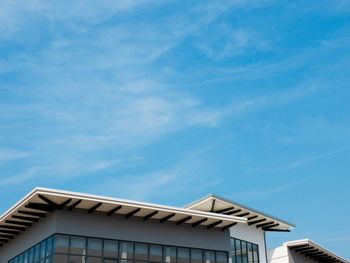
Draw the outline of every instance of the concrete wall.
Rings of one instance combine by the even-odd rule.
[[[0,248],[0,263],[5,263],[10,259],[51,235],[55,233],[68,234],[133,241],[179,246],[229,251],[230,247],[229,231],[222,232],[221,229],[211,229],[209,230],[204,227],[198,227],[194,228],[190,225],[185,225],[178,226],[174,223],[161,223],[157,221],[150,220],[145,222],[140,218],[134,217],[126,220],[125,216],[117,215],[109,217],[104,214],[89,214],[85,211],[77,211],[72,212],[64,211],[57,211],[40,220],[37,224],[23,232],[17,237],[4,246]]]
[[[237,224],[237,225],[231,228],[230,231],[230,236],[233,237],[246,241],[257,244],[259,247],[259,255],[260,263],[267,263],[266,260],[265,240],[264,235],[264,231],[253,226],[249,226],[248,224]]]
[[[284,246],[282,246],[277,248],[273,249],[268,252],[268,259],[270,263],[317,263],[318,261],[313,260],[300,254],[293,251]]]
[[[53,214],[49,214],[44,218],[40,219],[39,223],[34,224],[33,227],[27,229],[18,236],[16,237],[7,244],[0,248],[0,263],[6,263],[10,259],[21,253],[37,243],[43,240],[52,235],[55,231],[55,225],[56,216]]]

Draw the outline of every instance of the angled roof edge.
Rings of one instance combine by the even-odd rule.
[[[136,201],[105,196],[89,194],[82,193],[63,190],[54,189],[41,187],[36,187],[31,191],[23,197],[0,216],[0,222],[10,214],[14,212],[18,208],[22,205],[33,196],[41,193],[45,194],[59,195],[63,195],[75,198],[80,198],[88,200],[97,201],[113,202],[124,203],[125,205],[136,206],[141,206],[145,208],[161,209],[174,211],[175,212],[185,213],[212,218],[236,221],[240,223],[246,223],[248,219],[244,218],[235,216],[224,215],[220,215],[213,213],[202,211],[195,211],[190,209],[178,207],[162,205],[158,204],[143,202]]]
[[[185,206],[185,208],[190,209],[195,205],[201,203],[210,198],[213,198],[220,199],[225,202],[232,203],[230,204],[235,205],[243,208],[252,212],[260,215],[266,217],[273,219],[273,220],[281,222],[289,226],[289,227],[293,228],[297,227],[293,224],[287,221],[271,215],[267,213],[261,211],[247,206],[240,203],[236,202],[224,197],[212,193],[197,200]]]
[[[304,245],[309,245],[315,247],[323,252],[332,256],[337,259],[346,263],[350,263],[350,261],[347,260],[339,256],[325,248],[320,245],[309,239],[299,239],[301,240],[288,241],[282,244],[285,246],[289,248],[291,248]]]

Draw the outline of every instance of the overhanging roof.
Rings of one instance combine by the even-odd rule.
[[[199,211],[203,211],[221,214],[228,215],[234,215],[237,217],[247,218],[248,222],[248,225],[255,226],[256,228],[260,228],[265,231],[288,232],[296,226],[288,222],[278,218],[259,211],[225,198],[212,194],[197,201],[185,207],[188,209]]]
[[[301,239],[303,240],[290,241],[283,244],[283,245],[296,252],[305,256],[313,259],[321,263],[330,263],[334,262],[343,263],[348,263],[350,262],[340,257],[324,248],[319,245],[308,239]]]
[[[0,245],[8,242],[27,228],[38,222],[43,217],[48,213],[54,212],[56,210],[66,210],[71,211],[75,209],[85,210],[89,214],[99,212],[109,216],[116,214],[122,215],[128,218],[135,216],[141,218],[145,221],[152,219],[158,220],[161,223],[172,222],[178,225],[187,224],[191,224],[193,227],[202,226],[208,229],[215,228],[219,228],[223,231],[232,226],[238,223],[246,223],[248,219],[230,215],[217,214],[203,211],[197,211],[189,209],[147,203],[94,195],[43,188],[35,188],[0,217]]]

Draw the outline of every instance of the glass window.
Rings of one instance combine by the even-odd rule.
[[[241,241],[242,251],[242,263],[248,263],[247,247],[247,243],[245,241]]]
[[[82,237],[71,237],[70,248],[70,254],[83,255],[87,254],[86,253],[86,238]]]
[[[258,246],[255,244],[253,244],[253,254],[254,262],[257,263],[259,262],[259,257]]]
[[[46,252],[45,256],[47,257],[51,255],[52,253],[53,241],[53,237],[51,237],[47,239],[46,242]]]
[[[26,251],[25,253],[24,251],[23,261],[24,263],[28,263],[28,251]]]
[[[40,258],[40,244],[37,244],[34,248],[34,261],[35,263],[39,262]],[[67,249],[68,251],[68,246]]]
[[[237,239],[235,241],[236,260],[237,263],[242,263],[242,254],[241,241]]]
[[[135,251],[134,260],[143,261],[148,261],[148,245],[143,243],[135,243]]]
[[[191,263],[202,263],[202,250],[196,249],[191,249]]]
[[[215,263],[215,252],[213,251],[204,251],[204,262],[207,263]]]
[[[42,243],[41,241],[40,250],[40,259],[44,259],[46,255],[46,243],[44,240]]]
[[[233,239],[232,237],[230,241],[231,255],[232,263],[237,263],[236,256],[235,241],[234,237]]]
[[[55,252],[58,253],[68,253],[69,251],[69,238],[68,236],[56,235],[55,236]],[[38,259],[40,258],[40,247],[38,244],[36,247],[35,258]]]
[[[231,238],[231,254],[232,262],[235,263],[259,263],[258,246],[258,245],[245,241],[234,238]]]
[[[190,261],[190,250],[187,248],[178,248],[178,258],[177,263],[189,263]]]
[[[53,262],[60,262],[65,263],[63,262],[68,262],[68,256],[66,255],[59,254],[55,254],[54,257]]]
[[[167,263],[176,263],[176,247],[170,247],[166,246],[168,247],[164,247],[164,261]]]
[[[120,255],[121,259],[126,259],[128,260],[133,259],[133,243],[131,242],[121,242],[120,245]]]
[[[247,243],[248,258],[248,262],[250,263],[254,263],[253,256],[253,251],[252,247],[253,249],[253,244],[251,243]]]
[[[102,258],[100,257],[88,257],[86,262],[89,263],[102,263]]]
[[[34,247],[30,249],[29,248],[28,255],[28,261],[29,263],[33,263],[34,261]]]
[[[70,255],[69,257],[69,261],[67,262],[72,263],[85,263],[85,257],[81,255],[79,257],[78,255],[74,256],[75,255]],[[62,261],[62,263],[66,262],[67,261]],[[61,261],[56,261],[59,262]]]
[[[152,262],[162,262],[162,246],[158,245],[150,245],[150,250],[149,261]]]
[[[226,263],[228,262],[227,253],[223,252],[216,252],[216,262],[219,263]]]
[[[103,256],[109,258],[118,258],[118,241],[110,240],[104,240],[104,249]]]
[[[139,243],[105,239],[88,237],[84,237],[64,235],[55,235],[32,247],[18,256],[10,260],[10,263],[228,263],[227,257],[227,253],[218,251],[213,251],[197,249],[183,248],[143,243]],[[254,246],[249,246],[250,260],[254,255]],[[256,263],[250,261],[246,263]]]
[[[90,238],[88,239],[87,248],[87,254],[90,256],[97,256],[101,257],[102,255],[102,241],[103,240],[94,238]]]

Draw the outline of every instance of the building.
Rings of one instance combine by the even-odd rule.
[[[94,263],[146,263],[150,262],[183,263],[257,263],[267,263],[267,257],[265,239],[265,231],[290,231],[294,226],[287,222],[272,216],[220,197],[211,195],[184,208],[173,207],[93,195],[41,188],[36,188],[28,194],[0,217],[0,262],[23,263],[42,262],[49,263],[83,262]]]
[[[285,243],[279,247],[268,251],[268,258],[269,262],[274,263],[328,263],[338,262],[339,263],[350,263],[348,261],[322,247],[314,242],[307,239],[292,241]]]

